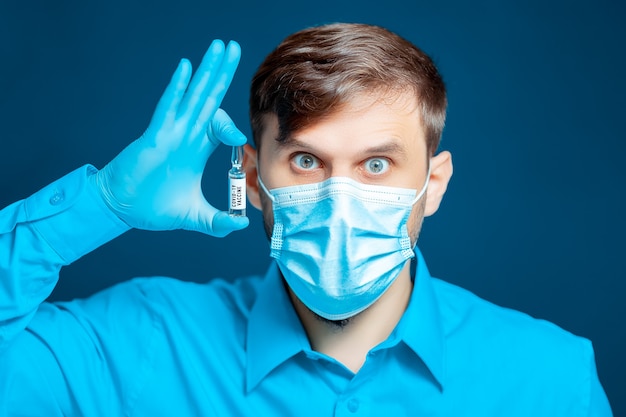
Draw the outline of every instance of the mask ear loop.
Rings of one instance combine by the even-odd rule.
[[[431,168],[430,163],[429,165],[425,182],[421,190],[416,196],[411,203],[411,207],[420,200],[425,193],[428,187],[430,178]],[[414,278],[416,261],[417,257],[413,256],[411,262],[411,275],[412,279]],[[417,245],[417,239],[413,244],[411,248],[411,252],[414,253],[414,250]]]
[[[267,196],[272,202],[275,202],[275,198],[274,197],[269,191],[266,187],[261,179],[260,175],[257,175],[257,181],[261,188]]]
[[[425,182],[422,188],[416,196],[411,202],[411,206],[418,202],[420,200],[427,190],[429,183],[431,170],[430,163],[429,165]]]

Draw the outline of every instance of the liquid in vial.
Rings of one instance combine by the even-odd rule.
[[[236,146],[232,148],[231,162],[232,166],[228,173],[229,181],[229,215],[234,216],[246,216],[246,174],[242,167],[243,159],[243,146]]]

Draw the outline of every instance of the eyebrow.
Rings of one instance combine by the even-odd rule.
[[[390,139],[385,143],[366,149],[362,152],[365,154],[373,154],[388,155],[390,154],[400,156],[406,158],[407,154],[406,149],[394,139]]]
[[[310,150],[315,150],[314,148],[306,143],[301,141],[294,137],[290,135],[283,137],[280,136],[275,138],[275,140],[279,145],[280,148],[292,148],[296,147],[301,149]]]

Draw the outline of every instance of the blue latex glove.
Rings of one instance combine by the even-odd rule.
[[[233,231],[246,227],[250,221],[245,217],[232,217],[210,205],[201,191],[201,178],[208,159],[220,142],[230,145],[243,145],[246,139],[229,117],[219,106],[230,84],[239,61],[241,51],[237,42],[230,42],[226,48],[222,41],[216,40],[211,44],[190,83],[192,70],[190,62],[185,59],[181,60],[159,102],[149,125],[144,134],[126,148],[100,171],[90,177],[110,209],[131,227],[148,230],[164,230],[183,229],[197,231],[215,236],[224,236]]]

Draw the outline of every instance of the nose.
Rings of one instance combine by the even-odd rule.
[[[326,179],[330,177],[347,177],[352,179],[357,180],[355,172],[351,164],[347,161],[340,160],[336,160],[329,164],[328,163],[329,168],[327,171],[327,175]]]

